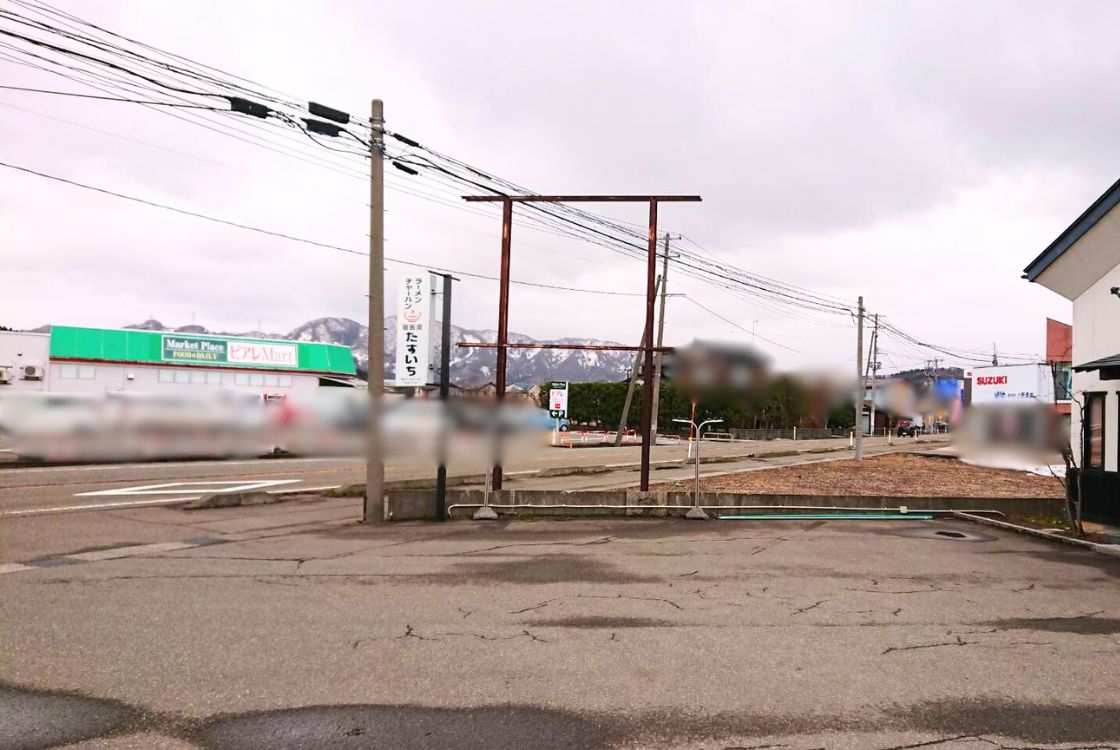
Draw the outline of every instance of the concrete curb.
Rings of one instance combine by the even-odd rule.
[[[262,505],[284,502],[286,498],[258,490],[245,492],[214,493],[206,495],[196,500],[190,501],[180,506],[181,510],[189,511],[206,509]]]
[[[179,506],[181,510],[193,510],[273,504],[289,501],[290,496],[308,495],[312,496],[338,488],[331,486],[324,487],[290,488],[275,490],[254,490],[246,492],[218,492],[205,495],[197,500],[185,501],[183,505]]]
[[[1090,550],[1103,555],[1120,558],[1120,544],[1102,544],[1054,533],[975,515],[955,510],[953,517],[989,526],[1019,533]]]
[[[997,510],[1004,513],[1031,514],[1054,511],[1063,502],[1059,499],[1033,498],[987,498],[880,496],[769,495],[729,493],[703,493],[703,508],[718,512],[722,509],[789,509],[793,512],[810,507],[844,510],[896,510],[905,505],[911,512],[934,511],[943,513],[967,511]],[[490,502],[501,515],[529,517],[650,516],[672,515],[692,505],[692,492],[683,491],[642,493],[631,489],[565,491],[509,488],[491,493]],[[435,517],[434,493],[428,490],[394,490],[386,493],[392,520],[411,520],[430,519]],[[456,488],[448,492],[447,500],[451,517],[468,517],[483,501],[483,490]]]

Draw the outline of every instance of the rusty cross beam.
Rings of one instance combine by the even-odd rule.
[[[670,196],[664,195],[648,196],[626,195],[529,195],[483,195],[481,196],[463,196],[464,200],[470,202],[495,202],[500,201],[523,202],[644,202],[701,202],[701,196]]]
[[[700,202],[702,197],[694,195],[503,195],[463,195],[464,200],[470,202],[502,202],[501,260],[497,343],[483,347],[497,349],[495,381],[497,401],[504,401],[507,363],[507,350],[511,348],[548,348],[644,351],[644,366],[640,487],[640,491],[648,491],[652,435],[653,363],[655,351],[667,351],[671,349],[648,346],[632,347],[616,347],[565,345],[534,346],[510,344],[508,340],[508,319],[513,203],[636,202],[649,203],[649,224],[647,270],[645,330],[653,331],[656,289],[656,252],[658,204],[662,202]],[[494,489],[502,489],[502,466],[494,465],[492,485]],[[459,346],[481,346],[462,343]]]

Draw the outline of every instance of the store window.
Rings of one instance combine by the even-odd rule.
[[[1083,466],[1087,468],[1104,469],[1105,421],[1105,393],[1088,393],[1086,397],[1083,430],[1084,439],[1083,452]]]
[[[96,367],[92,365],[62,364],[57,366],[58,376],[61,379],[74,379],[91,380],[96,378]]]
[[[158,382],[163,383],[171,383],[175,382],[175,371],[171,369],[164,369],[166,368],[158,370]]]

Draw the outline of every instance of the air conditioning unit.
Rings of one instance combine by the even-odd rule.
[[[4,385],[9,384],[13,381],[13,373],[11,368],[7,367],[0,367],[0,384]]]
[[[42,380],[44,375],[44,368],[40,365],[24,365],[22,368],[22,378],[25,380]]]

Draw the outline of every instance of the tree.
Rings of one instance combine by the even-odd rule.
[[[828,426],[832,428],[841,429],[850,429],[854,427],[855,422],[854,407],[851,405],[842,405],[832,409],[828,416]]]

